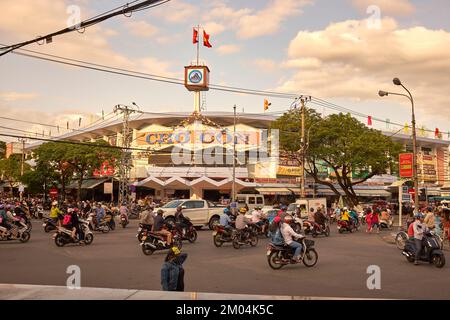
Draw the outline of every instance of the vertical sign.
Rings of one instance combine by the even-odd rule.
[[[399,169],[400,177],[403,178],[409,178],[413,177],[413,155],[414,154],[410,153],[399,154]]]

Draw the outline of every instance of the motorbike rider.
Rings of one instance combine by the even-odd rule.
[[[225,208],[218,218],[220,218],[219,223],[221,225],[222,225],[227,233],[232,231],[233,227],[230,225],[231,223],[232,222],[230,217],[231,213],[230,209],[229,208]]]
[[[424,217],[422,213],[418,213],[416,216],[416,220],[413,224],[414,236],[414,241],[416,249],[415,255],[415,259],[414,264],[417,265],[419,264],[418,259],[419,261],[420,254],[422,250],[422,242],[424,234],[429,231],[428,227],[427,226],[424,222]]]
[[[175,215],[175,220],[177,228],[181,232],[183,236],[186,234],[186,231],[188,228],[189,227],[185,221],[186,221],[186,219],[183,214],[182,211],[182,206],[178,206],[176,209]]]
[[[141,213],[140,224],[142,224],[143,228],[150,230],[151,230],[153,225],[154,225],[154,215],[153,210],[150,206],[146,206],[144,211]]]
[[[2,204],[0,204],[0,226],[5,228],[8,233],[11,228],[11,226],[9,222],[10,219],[7,214],[5,210],[5,206]]]
[[[263,213],[261,207],[257,206],[252,213],[252,223],[253,223],[259,227],[261,227],[261,230],[264,235],[265,231],[265,224],[263,220]]]
[[[163,215],[164,211],[160,209],[157,211],[157,215],[154,218],[154,223],[152,227],[152,232],[162,235],[167,237],[167,244],[172,244],[172,232],[168,231],[164,221]]]
[[[95,219],[96,217],[96,221],[93,223],[97,226],[95,227],[98,228],[100,223],[104,217],[105,215],[105,210],[102,205],[103,204],[99,203],[97,205]]]
[[[351,219],[353,224],[356,226],[360,225],[359,224],[359,219],[358,215],[354,209],[355,208],[351,208],[349,212],[350,219]]]
[[[247,228],[248,222],[245,216],[245,215],[247,211],[245,207],[241,207],[239,211],[240,214],[236,217],[235,225],[236,229],[242,237],[243,234],[243,231]]]
[[[296,239],[300,239],[304,238],[304,236],[295,232],[294,231],[290,225],[291,224],[293,220],[292,216],[288,215],[284,218],[282,225],[281,223],[281,225],[280,229],[285,243],[289,246],[294,250],[295,250],[294,255],[292,259],[292,262],[296,262],[294,263],[300,262],[300,256],[302,248],[302,244],[296,241],[293,240]]]
[[[120,207],[119,211],[120,213],[120,217],[125,217],[128,224],[129,213],[129,210],[127,206],[127,203],[125,202],[124,201]]]
[[[60,225],[60,215],[61,217],[63,213],[61,211],[58,207],[58,203],[57,201],[53,201],[52,204],[49,217],[54,223],[56,225]]]
[[[315,223],[319,225],[322,229],[323,230],[325,230],[326,226],[325,224],[327,219],[327,217],[322,213],[322,209],[320,208],[318,208],[314,216]]]

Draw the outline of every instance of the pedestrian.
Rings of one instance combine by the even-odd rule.
[[[176,247],[172,247],[166,257],[163,265],[161,271],[161,283],[163,291],[184,291],[184,276],[185,272],[183,266],[183,264],[187,258],[187,253],[183,253]]]
[[[379,209],[375,209],[377,210],[373,212],[371,222],[371,229],[375,228],[376,226],[377,230],[377,234],[381,233],[380,232],[379,215]]]

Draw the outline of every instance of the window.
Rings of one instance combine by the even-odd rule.
[[[248,199],[248,203],[251,204],[255,204],[255,197],[249,197]]]
[[[204,201],[192,201],[194,205],[194,208],[204,208]]]
[[[432,155],[432,150],[431,148],[423,147],[422,146],[422,151],[424,155]]]
[[[186,206],[186,209],[194,209],[195,207],[195,202],[197,201],[188,201],[184,203],[184,206]]]
[[[263,197],[257,197],[256,200],[257,200],[257,204],[263,204],[264,200],[263,202]]]

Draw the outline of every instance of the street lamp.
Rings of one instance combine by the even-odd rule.
[[[409,95],[403,94],[383,91],[379,90],[379,96],[384,97],[390,95],[394,95],[403,96],[409,99],[411,103],[412,107],[412,120],[413,142],[413,168],[414,190],[415,188],[414,197],[414,201],[415,211],[417,214],[419,206],[418,189],[418,185],[417,152],[416,128],[415,114],[414,109],[414,101],[411,92],[404,86],[399,78],[393,78],[393,82],[395,85],[403,87],[408,94]]]

